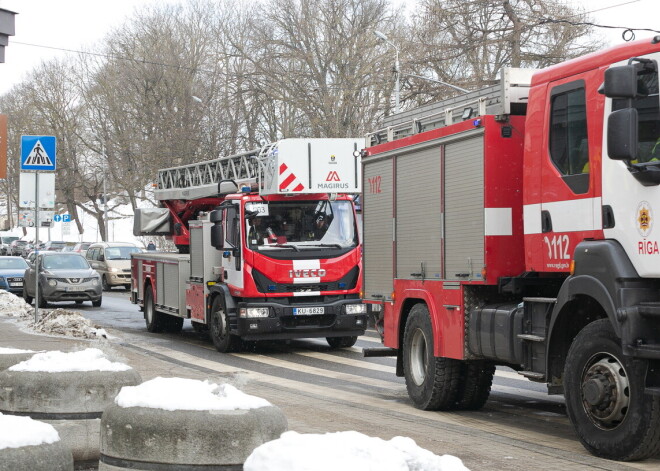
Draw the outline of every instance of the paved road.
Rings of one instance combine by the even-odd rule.
[[[470,469],[554,470],[621,469],[660,469],[660,458],[639,463],[618,463],[595,458],[587,453],[578,442],[566,416],[563,397],[546,395],[544,385],[530,382],[508,369],[498,369],[489,401],[480,412],[426,412],[415,409],[408,399],[404,380],[395,376],[394,358],[362,358],[361,348],[381,345],[377,333],[368,331],[353,348],[332,351],[323,339],[259,343],[252,351],[223,355],[216,351],[209,339],[194,332],[188,320],[180,334],[151,334],[146,331],[141,311],[128,301],[128,292],[119,290],[104,294],[103,305],[100,309],[85,305],[79,310],[96,323],[109,329],[121,338],[121,344],[136,353],[160,359],[177,368],[184,367],[211,378],[229,377],[247,392],[264,397],[285,410],[291,430],[316,433],[345,430],[354,430],[387,439],[399,435],[412,437],[419,445],[439,454],[449,453],[461,457]]]

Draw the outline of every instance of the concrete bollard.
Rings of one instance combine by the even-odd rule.
[[[134,388],[124,388],[117,397],[114,405],[107,408],[103,414],[101,428],[101,456],[98,471],[170,469],[206,469],[241,470],[244,462],[254,449],[264,443],[277,438],[287,429],[287,421],[280,409],[260,398],[246,395],[230,385],[217,385],[205,382],[175,378],[157,378]],[[137,400],[126,399],[125,391],[132,393]],[[209,391],[220,400],[209,402]],[[160,391],[161,398],[155,397],[148,391]],[[185,382],[192,388],[182,390],[179,386]],[[185,406],[199,410],[184,410]],[[202,384],[201,389],[194,388]]]
[[[29,359],[37,352],[29,350],[24,350],[0,347],[0,371],[4,370],[16,364]]]
[[[51,425],[25,417],[12,416],[0,414],[0,471],[73,471],[73,461],[71,451],[63,445],[59,438],[57,431]]]
[[[98,461],[100,454],[100,420],[103,410],[110,405],[123,386],[140,384],[141,378],[138,373],[126,365],[111,362],[105,358],[100,350],[88,349],[84,351],[67,354],[60,352],[50,352],[35,355],[28,361],[15,365],[0,373],[0,412],[31,417],[53,425],[59,433],[63,445],[72,451],[74,460],[77,466]],[[66,369],[83,369],[83,371],[59,371],[47,362],[49,357],[57,357],[57,363]],[[95,360],[106,360],[100,363],[92,361],[85,366],[85,361],[77,362],[82,357],[91,357]],[[94,366],[100,369],[84,370],[85,368]]]

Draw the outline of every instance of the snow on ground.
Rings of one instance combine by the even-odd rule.
[[[52,425],[42,422],[34,420],[29,417],[6,415],[0,414],[0,450],[7,448],[17,448],[27,446],[34,446],[44,444],[50,444],[60,440],[59,434]]]
[[[411,438],[395,437],[388,441],[351,431],[321,434],[302,434],[290,431],[282,434],[281,438],[266,443],[255,449],[244,464],[244,471],[432,471],[469,471],[459,458],[449,455],[438,456],[429,451],[419,447]]]
[[[34,309],[24,301],[22,297],[19,297],[7,291],[0,290],[0,316],[5,317],[27,317],[34,314]]]
[[[125,371],[132,368],[124,363],[114,362],[110,361],[101,350],[94,348],[89,348],[81,351],[67,353],[59,351],[51,351],[36,354],[27,360],[12,366],[8,369],[9,371],[42,372],[57,373],[55,372],[90,371]]]
[[[48,311],[40,310],[40,318],[36,323],[32,321],[28,323],[28,327],[38,332],[49,334],[61,335],[79,338],[93,339],[100,338],[108,338],[107,332],[103,329],[95,327],[92,322],[84,317],[77,311],[60,308]]]
[[[35,351],[31,350],[26,350],[11,348],[0,347],[0,355],[17,354],[37,353]]]
[[[105,330],[97,327],[77,311],[60,308],[52,310],[40,309],[40,316],[38,321],[34,323],[34,308],[26,303],[22,298],[8,292],[0,290],[0,317],[6,317],[17,318],[25,322],[28,329],[42,333],[88,339],[111,338]]]
[[[144,407],[171,411],[178,410],[245,410],[266,407],[271,405],[267,400],[246,394],[229,384],[215,384],[207,381],[179,378],[166,378],[158,377],[137,386],[124,386],[115,399],[115,403],[121,407]]]

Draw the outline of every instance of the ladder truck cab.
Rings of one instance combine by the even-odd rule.
[[[134,231],[136,235],[168,235],[176,243],[180,253],[139,253],[132,257],[132,302],[142,306],[148,331],[180,331],[184,319],[190,319],[195,330],[207,330],[217,349],[222,352],[234,351],[245,341],[325,337],[332,348],[351,347],[365,330],[367,322],[367,305],[361,301],[362,269],[361,248],[352,193],[360,193],[361,167],[354,154],[362,140],[352,139],[285,139],[250,152],[191,165],[160,170],[156,195],[163,207],[140,210],[136,213]]]
[[[660,110],[658,83],[660,37],[618,46],[537,71],[505,69],[498,84],[417,109],[389,116],[385,127],[368,135],[362,153],[365,292],[385,347],[367,350],[365,355],[396,355],[398,376],[405,376],[408,393],[415,406],[427,410],[479,409],[488,398],[496,365],[508,366],[530,380],[547,384],[548,393],[565,395],[567,413],[583,446],[594,455],[617,460],[639,460],[660,452],[660,249]]]

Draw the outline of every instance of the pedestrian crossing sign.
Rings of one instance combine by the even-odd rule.
[[[31,170],[56,171],[56,140],[55,136],[21,136],[21,161],[20,170]]]

